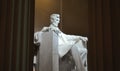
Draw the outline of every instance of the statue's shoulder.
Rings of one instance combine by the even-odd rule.
[[[40,31],[36,31],[34,34],[34,35],[38,35],[48,30],[49,27],[43,27]]]
[[[48,29],[50,27],[44,27],[41,29]]]
[[[49,31],[49,27],[43,27],[41,31],[39,32],[44,32]]]

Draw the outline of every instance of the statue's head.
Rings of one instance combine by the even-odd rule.
[[[53,26],[58,26],[58,25],[60,22],[60,15],[58,14],[51,14],[50,16],[50,20],[51,24],[55,25]]]

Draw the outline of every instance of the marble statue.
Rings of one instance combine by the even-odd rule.
[[[76,35],[69,35],[62,32],[58,27],[58,26],[60,22],[60,15],[58,14],[52,14],[50,17],[50,26],[48,27],[43,27],[43,28],[40,32],[36,32],[34,35],[34,43],[36,44],[41,42],[41,39],[40,38],[42,33],[46,32],[50,30],[54,31],[58,36],[58,49],[59,57],[61,58],[65,55],[70,51],[71,51],[71,53],[75,62],[76,67],[75,65],[75,67],[76,71],[87,71],[87,41],[88,41],[87,37],[80,36]]]

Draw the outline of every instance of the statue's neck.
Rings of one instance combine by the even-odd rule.
[[[53,24],[50,24],[50,27],[54,27],[55,28],[56,27],[57,28],[59,27]]]
[[[53,24],[51,24],[50,27],[51,28],[55,30],[59,31],[60,34],[61,32],[58,26],[56,26]]]

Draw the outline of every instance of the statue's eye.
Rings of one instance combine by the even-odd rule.
[[[59,16],[55,17],[58,18],[59,18]]]

